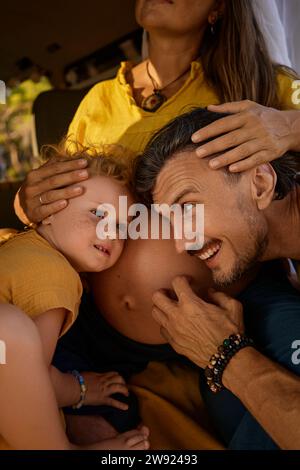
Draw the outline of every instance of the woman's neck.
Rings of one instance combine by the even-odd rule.
[[[159,88],[165,88],[163,92],[166,98],[170,98],[182,87],[188,76],[190,65],[193,60],[197,59],[202,38],[204,32],[197,32],[197,34],[177,37],[167,37],[161,34],[149,34],[149,71],[152,77]],[[147,72],[146,60],[132,69],[126,78],[132,87],[134,98],[139,106],[144,98],[153,93],[153,83]]]
[[[203,33],[199,33],[196,37],[194,35],[175,37],[166,37],[158,35],[149,35],[149,60],[153,77],[161,88],[189,69],[190,63],[199,57],[199,50]]]

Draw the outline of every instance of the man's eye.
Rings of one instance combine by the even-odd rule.
[[[90,212],[97,217],[101,218],[104,217],[105,213],[103,210],[92,209]]]

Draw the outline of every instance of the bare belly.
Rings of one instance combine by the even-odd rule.
[[[108,270],[90,275],[90,281],[94,297],[98,308],[109,323],[122,334],[136,341],[149,344],[161,344],[167,342],[161,335],[159,326],[151,316],[152,302],[152,293],[161,288],[172,289],[171,283],[175,276],[180,275],[190,276],[192,288],[200,295],[204,295],[212,284],[212,280],[210,272],[200,260],[187,254],[177,254],[173,240],[132,240],[128,239],[123,253],[117,264]]]

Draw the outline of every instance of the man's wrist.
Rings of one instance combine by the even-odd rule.
[[[247,346],[237,352],[227,365],[223,373],[222,380],[224,387],[233,393],[238,396],[241,389],[242,383],[246,387],[249,382],[249,374],[255,365],[256,355],[259,354],[252,346]]]
[[[204,373],[207,380],[207,384],[210,389],[213,393],[217,393],[221,391],[224,387],[223,378],[223,374],[233,357],[241,350],[249,346],[253,346],[253,340],[247,336],[239,333],[235,333],[224,339],[221,345],[217,348],[217,352],[212,355],[206,368]]]

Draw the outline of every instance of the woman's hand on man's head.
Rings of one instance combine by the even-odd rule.
[[[29,172],[25,180],[18,193],[15,203],[15,209],[17,214],[24,222],[24,217],[20,213],[19,206],[29,221],[33,223],[37,223],[66,207],[68,203],[68,199],[81,195],[84,189],[80,186],[70,186],[80,182],[88,178],[88,173],[86,169],[87,161],[83,159],[74,159],[69,161],[59,162],[53,159],[47,162],[39,168]]]
[[[216,169],[227,166],[231,172],[241,172],[255,167],[261,164],[277,159],[289,150],[296,150],[292,130],[295,119],[300,119],[300,111],[282,111],[261,105],[251,101],[250,100],[208,106],[209,111],[233,114],[218,120],[194,133],[192,137],[193,142],[200,144],[196,152],[199,157],[207,157],[219,153],[223,154],[210,160],[209,164],[211,168]],[[200,143],[211,138],[215,139],[203,145]]]

